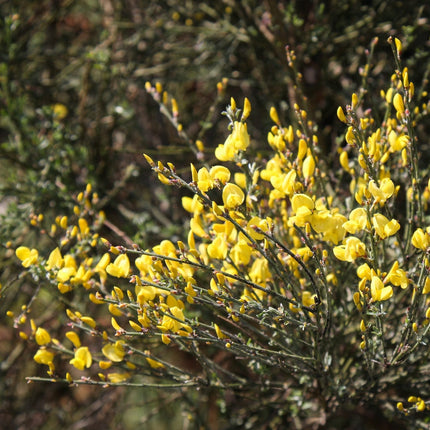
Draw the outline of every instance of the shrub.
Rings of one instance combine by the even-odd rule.
[[[98,210],[99,198],[90,185],[77,196],[73,214],[58,216],[51,226],[41,213],[31,221],[54,245],[36,249],[20,246],[15,251],[24,269],[34,280],[32,298],[20,311],[8,312],[23,339],[38,345],[33,359],[46,368],[48,376],[29,377],[28,381],[47,381],[76,385],[120,386],[179,391],[195,425],[211,424],[227,427],[279,428],[346,427],[345,417],[353,415],[358,426],[375,426],[379,417],[416,428],[425,425],[428,415],[427,347],[430,316],[430,302],[428,202],[430,194],[427,167],[422,166],[417,124],[428,114],[425,90],[417,92],[406,67],[401,64],[401,42],[389,37],[395,61],[395,72],[379,96],[379,105],[368,110],[364,90],[353,94],[349,105],[337,108],[337,117],[345,126],[345,142],[338,146],[338,160],[327,159],[319,146],[318,127],[299,104],[294,104],[295,125],[286,124],[273,106],[268,113],[273,124],[267,132],[268,151],[254,145],[247,128],[252,105],[246,97],[240,109],[233,97],[225,112],[230,134],[214,151],[215,161],[181,174],[174,165],[145,157],[163,185],[183,189],[182,208],[190,215],[186,233],[178,240],[165,240],[147,249],[123,236],[125,243],[113,243],[100,237],[105,215]],[[177,102],[158,85],[146,84],[147,91],[201,160],[205,144],[188,138],[179,122]],[[37,307],[39,296],[46,295],[59,312],[54,323],[45,324]],[[287,56],[293,68],[296,54],[291,50]],[[225,83],[218,83],[218,90],[223,92]]]

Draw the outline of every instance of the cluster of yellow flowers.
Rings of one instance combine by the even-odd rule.
[[[59,218],[53,229],[60,228],[64,233],[59,245],[44,260],[37,250],[20,247],[15,252],[24,267],[55,285],[62,295],[83,286],[93,304],[106,306],[111,315],[110,326],[72,309],[66,310],[71,330],[64,334],[71,345],[52,338],[46,329],[31,322],[31,335],[40,347],[34,358],[36,362],[47,365],[52,379],[75,381],[71,369],[64,377],[55,373],[55,361],[68,356],[70,364],[79,372],[97,365],[100,383],[118,383],[137,376],[156,375],[178,383],[199,385],[200,379],[224,386],[230,382],[246,384],[244,378],[224,369],[216,362],[214,350],[222,349],[236,357],[245,358],[250,371],[257,373],[260,365],[274,369],[271,384],[283,386],[277,375],[284,370],[294,371],[286,378],[292,384],[300,385],[293,372],[321,379],[337,372],[336,378],[350,378],[340,345],[348,344],[354,351],[351,356],[364,362],[369,374],[395,372],[395,365],[417,352],[430,327],[428,256],[430,252],[430,229],[425,223],[430,184],[423,182],[418,164],[417,144],[414,129],[419,110],[410,108],[415,90],[406,70],[399,67],[387,90],[380,93],[385,112],[384,122],[377,124],[370,111],[363,110],[362,95],[353,94],[351,105],[338,109],[338,118],[346,124],[346,146],[339,149],[339,167],[330,173],[318,146],[317,128],[302,108],[294,105],[298,124],[283,126],[275,107],[269,111],[273,124],[266,138],[273,152],[269,160],[258,157],[251,163],[244,156],[252,145],[246,123],[252,106],[246,98],[242,111],[233,98],[226,112],[231,131],[225,142],[215,149],[215,156],[222,164],[191,166],[190,179],[181,178],[171,163],[154,162],[147,154],[146,159],[163,183],[184,188],[190,194],[182,198],[182,205],[190,215],[188,234],[179,242],[165,240],[151,249],[117,247],[102,239],[108,250],[97,257],[98,229],[103,222],[103,215],[90,225],[77,207],[77,225],[69,225],[66,217]],[[181,369],[163,349],[167,346],[181,349],[196,357],[203,369],[194,372]],[[79,199],[89,207],[91,191],[89,187]],[[162,90],[148,84],[147,90],[160,95]],[[26,308],[17,320],[20,325],[25,324]],[[172,102],[173,118],[178,120],[177,104]],[[112,373],[105,373],[112,365],[122,369]],[[396,54],[400,50],[398,41],[391,41]],[[84,347],[79,332],[88,333]],[[91,336],[101,337],[102,345],[93,342]],[[427,408],[421,398],[417,411]],[[334,387],[327,387],[327,396],[333,395]]]

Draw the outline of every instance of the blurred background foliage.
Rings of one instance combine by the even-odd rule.
[[[130,0],[0,0],[0,60],[0,281],[3,286],[0,307],[0,396],[0,421],[5,428],[102,428],[128,429],[143,425],[152,428],[191,428],[197,424],[210,428],[241,428],[241,418],[228,415],[228,399],[214,409],[206,398],[207,407],[196,411],[194,399],[181,398],[176,392],[167,393],[66,387],[41,384],[26,385],[24,377],[38,372],[32,363],[32,354],[4,316],[7,310],[26,303],[35,289],[28,279],[17,279],[17,262],[10,247],[41,240],[29,224],[30,215],[42,213],[51,223],[55,216],[72,211],[76,196],[89,181],[100,196],[98,208],[107,213],[104,235],[117,244],[129,239],[147,248],[163,238],[179,239],[185,215],[180,207],[179,191],[159,185],[141,156],[143,152],[179,166],[213,162],[212,149],[225,140],[227,122],[220,114],[233,95],[239,101],[248,96],[253,108],[249,127],[254,151],[264,156],[266,134],[270,127],[268,111],[274,104],[286,125],[295,121],[293,105],[296,101],[318,125],[321,150],[329,159],[344,126],[336,118],[336,107],[350,103],[351,92],[363,87],[366,105],[378,107],[379,89],[388,87],[393,67],[392,53],[385,41],[392,34],[403,41],[403,56],[419,93],[427,84],[430,56],[429,25],[430,8],[425,2],[380,0],[323,1],[227,0],[212,2],[166,0],[157,2]],[[197,160],[188,145],[160,111],[159,106],[145,90],[146,81],[159,82],[178,102],[183,129],[190,140],[202,139],[206,147],[205,160]],[[49,296],[38,305],[47,308],[43,318],[55,322],[55,310],[51,309]],[[288,66],[286,46],[297,54],[295,70]],[[226,92],[217,94],[217,82],[228,77]],[[375,37],[380,39],[370,59],[368,51]],[[351,428],[359,428],[361,416],[357,414]],[[422,125],[421,133],[428,136],[428,126]],[[346,424],[341,416],[335,426]],[[371,65],[367,75],[365,64]]]

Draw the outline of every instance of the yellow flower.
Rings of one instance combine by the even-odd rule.
[[[323,240],[330,241],[335,244],[339,243],[345,236],[346,231],[343,226],[346,221],[346,219],[342,214],[336,213],[334,215],[328,214],[325,218],[318,214],[314,214],[311,220],[311,224],[315,231],[323,233]]]
[[[207,170],[205,166],[198,171],[197,187],[203,192],[206,192],[214,187],[214,182],[210,175],[208,170]]]
[[[174,244],[169,240],[163,240],[160,244],[153,247],[153,251],[158,254],[165,256],[177,257],[176,256],[176,249]]]
[[[292,210],[296,215],[289,220],[293,223],[300,227],[304,227],[306,222],[311,222],[311,218],[315,207],[314,201],[308,196],[304,194],[295,194],[291,199]]]
[[[57,280],[61,283],[67,282],[70,278],[76,274],[77,265],[75,260],[72,256],[68,255],[67,254],[64,258],[64,266],[58,271],[57,276]]]
[[[239,122],[235,121],[233,126],[233,130],[230,136],[231,141],[234,146],[235,150],[246,150],[249,145],[250,141],[249,140],[249,136],[247,130],[247,123]]]
[[[247,225],[246,230],[251,237],[255,240],[260,240],[264,239],[264,235],[263,234],[256,231],[254,227],[258,227],[261,231],[266,232],[269,230],[269,221],[265,219],[262,219],[257,216],[253,216],[248,222]]]
[[[193,218],[191,218],[190,222],[190,226],[191,232],[197,236],[202,237],[208,237],[208,235],[204,229],[201,216],[199,214],[195,214]]]
[[[237,242],[232,248],[229,254],[235,265],[247,265],[249,264],[252,252],[252,248],[248,245],[246,241],[242,239]]]
[[[66,337],[72,342],[75,348],[79,348],[81,345],[81,343],[78,334],[72,331],[70,331],[66,333]]]
[[[342,122],[345,123],[347,122],[346,117],[341,106],[339,106],[337,110],[337,115],[338,119]]]
[[[357,268],[357,274],[360,279],[365,279],[370,281],[372,277],[372,272],[370,268],[367,263],[364,263]]]
[[[164,315],[163,317],[161,326],[159,326],[160,329],[164,331],[169,331],[176,332],[182,327],[182,323],[179,321],[185,321],[185,319],[182,310],[175,306],[170,309],[171,314],[176,318],[172,318],[172,317],[168,315]]]
[[[124,372],[126,373],[109,373],[107,376],[110,382],[115,383],[120,383],[125,381],[130,378],[131,374],[128,372]]]
[[[174,306],[169,309],[172,316],[168,315],[164,315],[162,321],[161,325],[157,327],[164,332],[169,331],[176,333],[183,334],[182,329],[186,330],[186,332],[192,332],[192,328],[185,324],[185,318],[182,310],[178,306]]]
[[[60,251],[58,247],[51,252],[46,265],[46,270],[51,270],[54,268],[60,269],[63,266],[64,262]]]
[[[216,334],[219,339],[225,339],[227,337],[221,330],[218,325],[214,323],[214,326]]]
[[[303,162],[303,168],[302,166],[303,174],[304,178],[307,179],[313,176],[315,169],[316,166],[315,161],[312,155],[308,155]]]
[[[150,286],[136,286],[136,290],[137,302],[141,305],[142,305],[150,301],[154,300],[154,299],[156,295],[156,290],[154,287]]]
[[[241,120],[244,121],[247,119],[250,114],[251,110],[251,104],[248,98],[245,97],[244,102],[243,112],[242,115]]]
[[[82,236],[86,236],[89,234],[90,230],[88,224],[88,222],[83,218],[79,218],[78,223],[80,231],[82,235]]]
[[[408,286],[408,282],[407,275],[405,271],[399,268],[399,264],[398,261],[395,261],[392,266],[389,272],[386,276],[384,280],[384,284],[389,282],[395,286],[401,286],[402,289],[404,289]]]
[[[37,363],[42,364],[49,365],[50,362],[51,364],[54,358],[54,353],[53,353],[49,351],[44,348],[39,348],[39,349],[36,353],[33,358]]]
[[[307,291],[304,291],[302,295],[302,302],[303,306],[308,307],[314,306],[315,305],[315,301],[316,295],[312,295],[311,292]]]
[[[261,170],[261,178],[267,181],[271,181],[271,179],[278,176],[282,174],[283,169],[281,167],[283,163],[283,161],[277,153],[276,155],[267,162],[265,166],[266,167]],[[272,182],[272,185],[276,188],[274,184]]]
[[[151,358],[147,357],[146,356],[146,360],[150,366],[152,368],[157,369],[166,367],[164,365],[164,364]],[[150,353],[147,351],[145,351],[145,353]]]
[[[236,208],[242,204],[245,198],[245,196],[241,188],[234,184],[229,183],[224,186],[222,194],[223,201],[226,208],[231,209]]]
[[[130,262],[127,255],[125,254],[121,254],[116,258],[114,262],[109,264],[106,268],[106,272],[110,275],[119,278],[128,276],[130,271]]]
[[[405,109],[402,95],[398,93],[396,93],[393,99],[393,104],[397,112],[401,114],[404,113]]]
[[[371,295],[373,300],[376,301],[384,301],[389,299],[393,294],[393,290],[391,286],[384,286],[384,284],[381,279],[377,276],[372,276],[371,285]]]
[[[430,245],[430,235],[426,232],[425,232],[420,228],[418,228],[414,233],[412,237],[412,245],[415,247],[424,251],[426,251]]]
[[[292,197],[291,202],[291,204],[293,212],[297,214],[297,213],[301,211],[307,213],[312,213],[315,207],[315,204],[311,197],[308,196],[304,194],[296,194]]]
[[[270,114],[269,112],[270,117],[274,123],[275,122],[278,125],[280,125],[280,122],[278,114],[276,108],[272,106],[270,109]]]
[[[208,245],[207,250],[207,252],[210,258],[223,260],[227,257],[228,249],[227,244],[223,236],[221,235],[217,235],[215,239],[212,243]]]
[[[300,139],[299,141],[297,153],[297,160],[302,160],[306,155],[308,151],[308,147],[306,142],[304,139]]]
[[[397,134],[394,130],[391,130],[388,136],[388,141],[390,145],[390,148],[392,152],[400,151],[404,148],[406,147],[410,140],[409,136],[404,134],[398,135]]]
[[[424,287],[422,293],[423,294],[428,294],[430,291],[430,278],[428,277],[427,276],[425,282]],[[426,318],[428,318],[428,317],[426,313]],[[427,312],[429,312],[428,310]]]
[[[341,261],[346,261],[351,262],[358,258],[366,255],[366,249],[365,244],[361,242],[358,238],[352,236],[347,238],[346,238],[343,245],[337,246],[333,248],[334,255]]]
[[[84,324],[86,324],[92,328],[94,328],[96,327],[96,323],[94,319],[90,317],[86,316],[81,316],[80,319]]]
[[[40,327],[38,327],[35,334],[35,339],[37,344],[39,345],[43,345],[47,344],[51,342],[51,338],[48,332],[44,329]]]
[[[21,260],[22,264],[23,267],[27,268],[32,265],[36,264],[38,259],[38,251],[35,249],[30,249],[26,247],[22,246],[18,248],[17,248],[15,252],[17,257]]]
[[[339,157],[339,161],[344,170],[348,172],[350,171],[349,165],[349,161],[348,154],[345,150],[342,150]]]
[[[113,344],[111,343],[106,345],[102,348],[102,352],[110,361],[117,362],[121,362],[123,359],[125,355],[125,350],[123,346],[124,341],[118,341]]]
[[[257,258],[253,263],[249,271],[249,277],[253,282],[261,285],[265,285],[267,280],[271,277],[271,274],[268,265],[267,259],[263,258]]]
[[[217,181],[218,181],[223,184],[227,183],[230,179],[231,175],[229,169],[224,166],[218,165],[216,165],[210,168],[209,174],[212,180]]]
[[[291,196],[295,191],[296,185],[295,181],[297,176],[296,170],[292,170],[285,174],[281,174],[273,173],[270,178],[270,182],[275,189],[289,196]],[[262,176],[263,178],[263,173]]]
[[[103,283],[107,278],[106,269],[110,262],[110,255],[106,252],[101,258],[94,268],[94,272],[99,274],[100,278],[100,279]]]
[[[55,117],[56,118],[60,120],[65,118],[68,114],[68,110],[66,106],[65,105],[60,103],[57,103],[52,106],[53,113]]]
[[[77,349],[76,349],[75,353],[74,358],[69,361],[73,366],[79,370],[84,370],[84,368],[89,368],[92,364],[92,356],[88,348],[89,347],[81,347]]]
[[[185,210],[191,213],[196,214],[200,214],[203,210],[203,205],[200,200],[200,198],[198,195],[194,195],[193,198],[186,196],[185,195],[182,199],[182,205]]]
[[[394,184],[391,179],[385,178],[380,181],[380,185],[379,188],[374,180],[370,180],[368,188],[369,192],[371,193],[375,200],[375,202],[378,202],[382,204],[386,202],[386,200],[392,196],[395,190]]]
[[[343,226],[348,233],[354,234],[360,231],[370,227],[367,216],[367,211],[363,208],[357,208],[350,212],[349,221],[345,222]]]
[[[215,155],[218,160],[223,161],[228,161],[233,160],[236,154],[236,152],[233,146],[234,145],[220,144],[215,150]]]
[[[402,43],[398,38],[394,38],[394,42],[395,42],[396,49],[398,52],[398,54],[400,54],[402,50]]]
[[[235,121],[233,125],[233,129],[231,134],[227,138],[224,144],[218,146],[215,151],[215,155],[218,160],[223,161],[228,161],[233,160],[237,153],[246,149],[249,145],[249,136],[247,131],[247,127],[246,123]]]
[[[356,143],[356,138],[354,134],[353,127],[351,126],[349,126],[347,132],[345,136],[345,139],[348,144],[352,146]]]
[[[268,132],[267,140],[271,147],[281,152],[285,150],[285,142],[283,134],[279,133],[273,134],[272,132]]]
[[[397,220],[393,219],[390,222],[383,214],[375,214],[372,218],[372,224],[376,232],[381,239],[384,239],[395,234],[400,228],[400,225]]]

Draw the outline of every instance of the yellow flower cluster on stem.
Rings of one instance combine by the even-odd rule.
[[[101,384],[130,384],[141,377],[143,387],[155,377],[184,387],[197,385],[233,389],[247,386],[247,374],[260,389],[302,390],[302,381],[319,390],[319,398],[335,398],[338,385],[362,394],[365,377],[369,394],[396,377],[396,365],[423,357],[430,328],[430,279],[429,274],[430,234],[427,207],[430,190],[427,172],[419,170],[413,103],[414,89],[409,70],[400,67],[400,44],[392,41],[397,70],[379,103],[384,107],[377,118],[366,106],[365,90],[353,94],[349,105],[337,108],[337,117],[346,127],[338,162],[331,166],[321,153],[317,127],[298,103],[294,106],[296,122],[288,125],[273,106],[267,115],[274,122],[267,132],[267,157],[253,157],[253,143],[247,127],[252,105],[246,98],[241,110],[233,98],[225,113],[230,127],[224,142],[216,146],[211,166],[198,159],[182,177],[174,165],[144,157],[163,184],[183,188],[182,206],[189,217],[182,238],[166,239],[151,247],[131,243],[115,245],[97,235],[105,217],[91,209],[91,186],[81,196],[74,216],[57,218],[52,238],[58,245],[46,251],[20,246],[15,252],[24,270],[51,286],[58,296],[72,292],[84,302],[66,309],[69,327],[61,339],[30,322],[31,330],[25,330],[29,308],[23,308],[18,318],[11,312],[17,326],[23,327],[22,337],[34,340],[39,347],[33,360],[48,367],[49,376],[54,375],[54,362],[67,358],[73,370],[56,380],[74,381],[84,372]],[[164,94],[161,84],[146,88],[162,106],[181,134],[178,103]],[[191,370],[176,356],[178,351],[194,362]],[[417,411],[426,410],[426,403],[420,397],[412,402]],[[288,51],[288,60],[294,68],[294,52]],[[235,366],[219,364],[224,356]],[[328,382],[337,380],[335,389]],[[399,412],[408,409],[398,405]],[[269,374],[269,386],[264,380]]]

